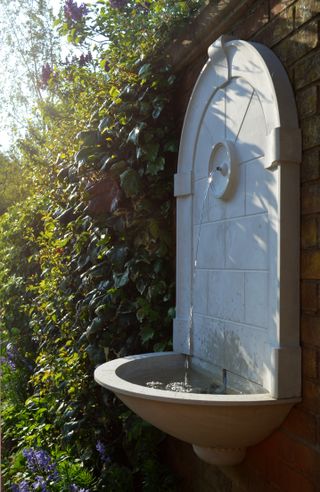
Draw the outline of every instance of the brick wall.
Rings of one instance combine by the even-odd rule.
[[[286,68],[296,95],[299,117],[303,135],[303,160],[301,168],[301,329],[303,396],[302,402],[293,409],[280,429],[256,447],[249,449],[245,461],[236,467],[217,468],[200,462],[193,454],[190,445],[168,438],[168,455],[173,468],[181,478],[181,491],[218,492],[320,492],[320,486],[320,42],[320,0],[260,0],[248,3],[246,14],[233,19],[227,31],[225,21],[220,20],[213,25],[213,41],[221,34],[231,34],[235,37],[264,43],[276,53]],[[191,90],[207,56],[203,45],[188,65],[179,69],[176,100],[177,108],[177,121],[182,121]],[[222,27],[219,33],[219,21]]]

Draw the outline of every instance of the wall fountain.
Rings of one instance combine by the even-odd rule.
[[[197,455],[208,463],[230,465],[238,463],[244,458],[247,447],[255,445],[269,435],[283,422],[293,405],[300,401],[299,291],[299,165],[301,158],[301,139],[293,93],[286,72],[272,51],[260,44],[231,39],[223,36],[208,48],[209,58],[199,77],[189,102],[181,138],[178,167],[175,177],[175,195],[177,199],[177,282],[176,315],[173,333],[173,352],[137,355],[107,362],[95,370],[95,381],[113,391],[130,408],[143,418],[169,434],[192,444]]]

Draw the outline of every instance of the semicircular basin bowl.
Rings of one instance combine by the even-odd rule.
[[[298,402],[298,398],[282,399],[273,399],[269,393],[225,394],[206,394],[175,392],[143,386],[146,381],[155,380],[161,372],[178,371],[184,367],[185,356],[174,352],[161,352],[125,357],[107,362],[97,368],[94,375],[96,382],[115,393],[129,408],[142,418],[168,434],[193,445],[194,450],[201,459],[212,464],[221,465],[233,465],[242,461],[247,447],[255,445],[270,435],[283,421],[294,404]]]

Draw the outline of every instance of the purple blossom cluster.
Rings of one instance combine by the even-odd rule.
[[[39,449],[28,448],[23,450],[23,455],[26,459],[28,469],[32,472],[41,473],[46,474],[50,480],[56,480],[59,478],[55,463],[52,463],[51,457],[45,450]]]
[[[17,368],[16,367],[16,363],[17,351],[15,347],[14,347],[12,343],[8,343],[6,346],[6,361],[9,366],[13,369]]]
[[[80,488],[75,484],[72,484],[70,487],[69,492],[91,492],[88,489]]]
[[[80,67],[82,67],[86,65],[92,61],[92,56],[90,52],[89,51],[86,55],[82,54],[81,55],[78,60],[78,63]]]
[[[15,362],[8,357],[6,357],[2,356],[1,358],[0,356],[0,365],[7,364],[11,369],[15,369],[16,367]]]
[[[15,484],[11,486],[11,492],[30,492],[30,488],[28,483],[25,479],[18,484]]]
[[[53,74],[53,70],[49,63],[47,63],[42,67],[41,78],[41,82],[42,86],[46,87],[47,86],[49,81]]]
[[[28,480],[23,480],[17,484],[13,484],[11,487],[11,492],[48,492],[52,490],[53,482],[54,484],[54,490],[58,490],[61,478],[57,470],[55,462],[52,462],[50,455],[45,450],[41,449],[28,448],[23,450],[23,455],[26,459],[28,471],[32,473],[32,478]],[[90,492],[88,489],[82,488],[74,483],[69,486],[69,492]]]
[[[116,9],[120,9],[126,6],[128,2],[128,0],[110,0],[110,5],[111,7]]]
[[[34,482],[32,484],[33,489],[38,491],[41,492],[49,492],[49,490],[47,487],[47,482],[45,478],[41,476],[36,476],[36,478]]]
[[[88,12],[88,11],[87,7],[83,4],[79,5],[78,7],[77,3],[72,0],[66,0],[66,2],[64,8],[64,14],[67,20],[69,21],[73,21],[77,22],[82,20],[82,19]]]
[[[104,444],[99,440],[98,440],[96,444],[96,448],[99,453],[101,460],[104,463],[109,463],[110,461],[110,457],[106,455],[106,449]]]
[[[92,55],[89,51],[86,55],[82,54],[81,55],[80,57],[74,56],[70,59],[67,56],[64,63],[64,65],[69,66],[70,64],[73,65],[79,65],[79,67],[82,67],[86,65],[92,61]]]

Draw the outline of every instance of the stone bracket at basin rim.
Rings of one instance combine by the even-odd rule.
[[[301,390],[299,331],[299,181],[301,154],[301,133],[299,129],[294,95],[285,69],[272,51],[263,45],[222,36],[208,48],[209,58],[196,83],[187,109],[181,138],[177,172],[174,178],[174,193],[177,199],[177,272],[176,317],[174,324],[173,346],[175,351],[196,356],[264,386],[275,398],[299,397]],[[208,183],[212,170],[221,169],[222,160],[213,166],[211,160],[215,149],[232,147],[233,165],[236,170],[231,192],[214,193]]]

